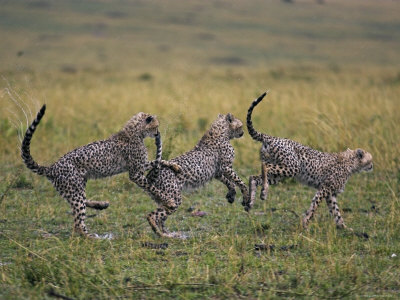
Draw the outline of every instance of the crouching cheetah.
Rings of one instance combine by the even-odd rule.
[[[108,202],[87,201],[85,191],[87,180],[111,176],[128,171],[130,179],[142,188],[151,191],[154,195],[159,195],[160,191],[148,183],[144,173],[154,167],[158,168],[160,163],[178,171],[180,167],[165,161],[161,161],[161,139],[158,129],[159,123],[156,117],[142,112],[135,115],[126,123],[122,130],[105,140],[97,141],[78,148],[64,155],[56,162],[50,166],[40,166],[33,159],[30,153],[30,144],[32,136],[45,113],[46,105],[43,106],[26,132],[21,147],[21,156],[26,166],[33,172],[47,177],[62,197],[70,204],[74,217],[74,231],[83,235],[89,235],[85,225],[85,215],[86,207],[104,209],[108,207]],[[144,144],[144,137],[156,137],[157,157],[155,161],[147,162],[147,150]]]
[[[304,227],[306,228],[315,211],[322,200],[326,200],[330,213],[334,216],[337,227],[346,228],[344,221],[340,213],[336,198],[338,194],[344,191],[345,185],[352,174],[364,171],[372,171],[373,167],[372,155],[364,150],[360,149],[352,150],[348,149],[340,153],[327,153],[318,151],[291,140],[267,135],[256,131],[253,127],[251,117],[253,109],[265,97],[266,92],[257,99],[253,101],[248,111],[247,118],[247,123],[248,131],[253,139],[262,143],[260,153],[262,174],[257,176],[250,176],[249,181],[249,202],[244,206],[247,211],[253,206],[257,186],[262,185],[261,195],[261,199],[265,200],[267,196],[269,185],[277,183],[287,177],[292,177],[304,184],[317,189],[317,191],[313,199],[310,207],[307,211],[302,221]]]
[[[218,179],[228,187],[227,200],[231,203],[233,202],[236,194],[235,187],[237,184],[241,190],[244,200],[247,204],[248,189],[246,185],[239,177],[232,168],[235,153],[234,149],[230,143],[230,139],[239,138],[244,134],[242,122],[231,114],[219,115],[217,119],[212,123],[211,127],[204,135],[194,148],[188,152],[169,161],[178,165],[182,168],[180,173],[175,173],[169,168],[162,167],[158,170],[153,170],[148,173],[147,178],[157,188],[162,191],[162,197],[152,193],[151,196],[159,205],[158,209],[150,213],[147,218],[151,227],[156,234],[166,237],[179,237],[179,233],[171,233],[167,231],[164,225],[166,220],[169,215],[176,211],[181,203],[182,196],[181,195],[183,189],[195,189],[205,184],[214,178]]]

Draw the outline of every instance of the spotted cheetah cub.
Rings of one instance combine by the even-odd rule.
[[[87,180],[111,176],[128,171],[130,179],[145,190],[149,190],[157,196],[161,191],[150,185],[144,175],[145,171],[154,167],[158,168],[160,163],[179,172],[179,167],[166,161],[161,161],[161,139],[158,129],[159,123],[156,117],[142,112],[135,115],[126,123],[122,130],[105,140],[97,141],[78,148],[64,155],[56,162],[50,166],[40,166],[33,159],[30,153],[30,144],[32,136],[45,113],[46,106],[44,104],[36,118],[26,132],[21,147],[21,156],[26,166],[33,172],[47,177],[62,197],[70,204],[74,217],[74,231],[85,236],[89,233],[85,225],[85,217],[86,207],[104,209],[108,207],[109,202],[87,201],[85,190]],[[158,152],[156,160],[149,162],[147,158],[147,150],[144,144],[144,137],[155,137]],[[88,236],[97,237],[93,234]]]
[[[346,228],[344,221],[340,213],[336,198],[338,194],[344,191],[345,185],[352,174],[364,171],[372,171],[373,167],[372,155],[364,150],[360,149],[352,150],[348,149],[340,153],[327,153],[318,151],[289,139],[274,137],[256,131],[253,127],[251,117],[253,109],[265,97],[266,92],[257,99],[253,101],[248,111],[247,118],[247,123],[248,131],[253,139],[262,143],[260,151],[261,165],[262,174],[257,176],[250,176],[249,181],[249,201],[245,206],[246,211],[253,207],[257,186],[262,186],[260,199],[265,200],[267,196],[269,185],[277,183],[287,177],[292,177],[304,184],[317,189],[317,191],[313,199],[310,207],[307,211],[302,221],[304,227],[306,228],[315,211],[322,200],[326,200],[330,213],[334,216],[337,227]]]
[[[179,165],[181,169],[181,173],[177,174],[170,169],[163,166],[158,170],[153,170],[148,173],[147,178],[153,185],[163,192],[161,197],[152,193],[151,196],[158,203],[159,208],[149,214],[147,218],[151,227],[156,234],[166,237],[181,237],[179,233],[171,233],[167,231],[164,225],[167,217],[178,209],[182,198],[181,194],[183,189],[195,189],[205,184],[215,178],[222,182],[228,187],[227,200],[231,203],[235,200],[235,185],[240,187],[245,202],[247,203],[248,189],[246,185],[235,172],[232,167],[235,154],[234,149],[230,143],[230,139],[239,138],[244,135],[242,122],[231,114],[219,115],[217,119],[212,123],[211,127],[204,135],[194,148],[188,152],[171,160],[170,162]]]

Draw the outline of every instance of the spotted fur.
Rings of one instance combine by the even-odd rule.
[[[159,195],[160,191],[148,183],[144,173],[152,168],[159,169],[160,164],[177,169],[180,168],[170,163],[162,161],[161,156],[162,148],[161,137],[158,130],[159,123],[156,117],[142,112],[135,115],[125,125],[122,130],[105,140],[97,141],[68,152],[52,165],[48,166],[41,166],[35,162],[30,153],[30,144],[33,134],[45,113],[46,105],[43,106],[26,132],[21,147],[21,156],[26,166],[33,172],[47,177],[52,183],[61,196],[70,204],[74,217],[74,231],[84,235],[88,234],[85,224],[86,207],[101,209],[108,208],[109,202],[87,201],[85,190],[87,180],[112,176],[124,172],[129,172],[129,178],[143,189],[148,190],[155,195]],[[155,137],[157,149],[156,161],[148,162],[147,157],[147,150],[144,144],[145,137]]]
[[[266,134],[257,132],[254,128],[252,122],[251,117],[253,109],[265,97],[266,92],[252,103],[248,111],[247,118],[247,123],[248,131],[254,140],[261,142],[262,146],[260,152],[262,174],[257,176],[250,176],[249,181],[249,201],[245,206],[246,211],[252,207],[254,203],[257,186],[262,185],[261,195],[261,199],[265,200],[267,196],[269,185],[275,184],[284,179],[290,177],[294,178],[301,183],[314,188],[317,190],[310,207],[307,211],[303,219],[303,226],[306,227],[321,201],[325,200],[328,206],[330,213],[334,216],[337,227],[346,227],[346,226],[340,213],[336,198],[339,193],[343,192],[346,184],[352,174],[363,171],[371,171],[373,168],[372,155],[364,150],[360,149],[353,150],[347,149],[346,151],[338,153],[328,153],[318,151],[289,139],[270,136]]]
[[[149,214],[147,218],[150,225],[155,233],[161,236],[170,237],[176,236],[176,234],[168,232],[164,225],[166,220],[169,215],[176,211],[181,203],[182,198],[181,194],[184,189],[196,189],[215,178],[222,182],[228,187],[227,200],[231,203],[234,201],[236,193],[235,188],[236,184],[240,188],[245,202],[247,202],[248,190],[246,185],[235,172],[232,167],[234,156],[234,149],[229,141],[234,138],[240,138],[243,134],[243,126],[242,122],[231,114],[219,115],[217,119],[212,123],[211,127],[192,150],[171,160],[171,162],[179,165],[181,169],[181,173],[175,173],[169,168],[161,166],[159,173],[151,170],[147,176],[148,181],[153,183],[155,187],[162,191],[162,197],[152,194],[152,198],[158,203],[159,208]]]

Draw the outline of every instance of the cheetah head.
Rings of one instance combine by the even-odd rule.
[[[204,135],[200,141],[205,142],[219,138],[227,139],[240,138],[244,134],[242,122],[238,119],[233,116],[233,115],[229,113],[225,115],[219,114],[216,120],[212,124],[210,128]]]
[[[372,155],[368,152],[362,149],[358,149],[354,150],[347,149],[347,153],[354,159],[355,163],[355,167],[354,171],[357,172],[361,172],[366,171],[364,172],[369,172],[373,170],[373,160]]]
[[[155,137],[158,133],[159,122],[156,116],[141,112],[132,117],[126,124],[123,129],[127,134],[129,136],[141,136],[142,138],[149,137]]]
[[[242,137],[244,133],[243,128],[243,124],[240,120],[235,117],[230,113],[229,113],[225,116],[225,120],[228,122],[229,126],[229,137],[230,139]]]

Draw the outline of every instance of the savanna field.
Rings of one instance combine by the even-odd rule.
[[[0,1],[0,299],[163,299],[167,298],[190,299],[258,299],[299,298],[332,299],[399,298],[400,293],[400,4],[395,1],[353,0],[295,1],[61,1]],[[374,172],[353,175],[337,200],[346,224],[354,229],[354,233],[337,229],[325,203],[321,204],[307,231],[301,227],[301,218],[316,191],[290,180],[271,187],[267,201],[257,200],[249,214],[242,208],[239,188],[234,204],[225,200],[226,187],[216,180],[198,190],[184,193],[182,206],[167,221],[168,229],[187,233],[187,240],[158,238],[147,223],[146,215],[157,206],[141,189],[130,181],[126,173],[109,178],[89,181],[86,190],[89,200],[110,201],[110,207],[104,211],[87,210],[87,227],[103,239],[88,239],[71,235],[73,220],[68,203],[59,196],[49,181],[29,171],[20,158],[20,138],[42,105],[46,103],[47,111],[32,139],[31,154],[39,164],[49,165],[70,150],[96,140],[105,139],[119,130],[131,116],[141,111],[158,115],[165,159],[173,158],[192,148],[219,113],[232,113],[244,122],[251,101],[269,88],[270,94],[253,112],[255,129],[277,136],[290,138],[319,150],[333,153],[362,147],[373,154]],[[249,176],[260,172],[259,146],[245,131],[243,138],[232,141],[236,154],[234,169],[247,184]],[[155,158],[154,140],[146,139],[150,158]]]

